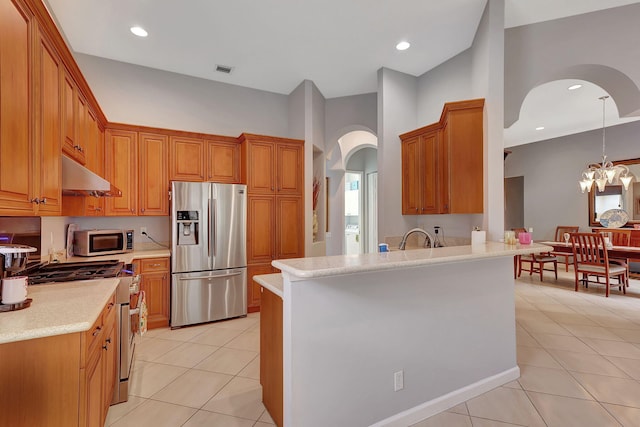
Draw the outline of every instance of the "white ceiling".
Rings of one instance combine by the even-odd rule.
[[[73,50],[77,52],[281,94],[288,94],[305,79],[312,80],[326,98],[373,92],[377,91],[377,70],[385,66],[417,77],[471,46],[486,0],[225,0],[46,0],[51,12]],[[637,2],[625,0],[506,0],[505,22],[508,28]],[[539,116],[557,103],[527,101],[531,106],[522,109],[519,122]],[[569,114],[564,110],[565,127],[576,129],[584,116]],[[509,139],[519,144],[533,136],[525,134],[526,126],[522,124],[523,131],[512,130]],[[588,90],[575,93],[574,102],[586,105],[594,99]],[[150,33],[145,39],[132,36],[128,28],[139,24]],[[231,75],[215,72],[216,64],[234,67]],[[401,53],[394,46],[402,40],[410,41],[411,48]],[[601,110],[596,106],[599,125],[592,124],[591,129],[601,125]],[[555,88],[558,94],[567,89]]]

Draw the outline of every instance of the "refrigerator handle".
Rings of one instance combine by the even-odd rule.
[[[211,224],[211,199],[208,199],[208,203],[207,205],[208,209],[207,216],[207,224],[210,230],[209,231],[210,235],[212,233]],[[207,254],[208,258],[211,258],[211,240],[209,236],[207,239]]]
[[[213,243],[213,256],[216,257],[217,255],[217,228],[216,217],[217,203],[217,199],[212,199],[213,206],[212,209],[212,216],[210,224],[211,230],[212,228],[211,235],[211,239],[210,239]]]

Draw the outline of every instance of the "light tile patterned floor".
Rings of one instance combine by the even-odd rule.
[[[522,373],[519,379],[418,423],[414,427],[474,427],[527,426],[574,427],[640,426],[640,281],[632,279],[627,295],[622,295],[614,286],[610,298],[604,298],[604,287],[593,285],[574,293],[573,272],[559,271],[558,281],[547,272],[543,284],[536,277],[524,276],[516,282],[516,304],[517,358]],[[138,346],[129,402],[111,407],[107,419],[107,426],[164,427],[253,427],[269,426],[274,424],[260,400],[259,367],[259,314],[252,314],[244,318],[175,330],[163,329],[148,332]]]

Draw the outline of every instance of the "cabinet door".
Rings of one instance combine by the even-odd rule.
[[[122,193],[122,197],[108,197],[105,202],[106,208],[106,215],[114,215],[118,216],[133,215],[137,214],[137,176],[136,172],[137,164],[137,133],[135,132],[109,129],[106,133],[105,148],[105,155],[106,159],[105,164],[105,178],[118,188]]]
[[[218,141],[207,141],[207,177],[209,181],[224,183],[240,183],[240,145],[234,142]]]
[[[270,263],[274,255],[275,242],[276,234],[274,230],[275,224],[274,213],[275,215],[275,197],[266,195],[249,195],[248,200],[247,223],[247,260],[248,264],[261,263]]]
[[[255,312],[260,311],[261,303],[261,286],[253,280],[253,276],[273,273],[273,268],[270,263],[250,265],[247,268],[247,312]]]
[[[89,110],[88,119],[88,137],[86,147],[86,166],[101,177],[105,176],[104,151],[105,147],[104,142],[104,132],[100,128],[96,116]],[[97,197],[85,196],[84,201],[86,208],[86,215],[93,216],[104,216],[105,202],[105,197]]]
[[[409,215],[420,214],[421,207],[420,193],[421,195],[421,187],[420,182],[422,178],[420,173],[421,169],[420,142],[420,137],[413,137],[402,142],[401,148],[402,152],[402,215]]]
[[[277,426],[284,426],[283,419],[283,304],[281,298],[265,288],[262,293],[262,304],[260,324],[260,380],[263,390],[263,402]]]
[[[438,156],[439,152],[438,147],[438,136],[437,132],[432,132],[420,137],[420,145],[421,169],[419,177],[421,186],[420,191],[420,198],[421,202],[420,209],[420,214],[434,214],[439,213],[439,179],[438,181],[439,170],[443,167],[440,163]]]
[[[105,417],[113,396],[114,388],[116,380],[116,348],[117,350],[116,341],[117,339],[115,323],[115,318],[114,320],[107,324],[107,331],[106,331],[102,358],[103,356],[103,409],[102,416]]]
[[[248,175],[247,184],[249,194],[273,194],[275,190],[274,185],[275,178],[274,173],[274,144],[271,142],[248,142],[247,149],[247,165]]]
[[[65,68],[62,87],[62,111],[63,117],[62,121],[63,131],[63,135],[62,148],[64,153],[73,158],[76,156],[76,146],[75,142],[76,134],[76,116],[77,112],[75,107],[77,92],[75,84],[70,75]]]
[[[141,279],[141,289],[145,291],[148,314],[148,328],[150,329],[169,326],[169,281],[168,272],[160,272],[158,273],[143,273]]]
[[[75,106],[76,110],[75,137],[75,155],[74,157],[79,163],[84,164],[86,163],[86,143],[88,136],[88,114],[89,114],[87,101],[79,91],[76,91]]]
[[[35,211],[34,205],[31,201],[34,196],[34,171],[32,161],[34,154],[33,138],[30,131],[31,104],[30,100],[31,38],[30,14],[21,1],[1,0],[0,5],[0,124],[0,165],[0,215],[32,215]]]
[[[102,347],[98,346],[90,355],[88,364],[86,370],[86,390],[85,413],[86,427],[102,427],[103,402],[104,400],[103,390]]]
[[[482,107],[476,107],[449,112],[448,124],[449,129],[448,142],[449,172],[450,206],[449,213],[483,213],[483,111]]]
[[[299,144],[287,144],[279,143],[277,146],[277,156],[276,160],[277,172],[277,186],[276,190],[278,195],[302,195],[303,191],[303,178],[304,180],[303,166],[304,158],[303,145]]]
[[[41,201],[38,205],[38,215],[60,215],[62,198],[61,189],[61,100],[60,91],[63,66],[57,54],[50,43],[40,33],[38,41],[36,62],[37,66],[36,80],[40,84],[36,85],[37,112],[36,119],[36,146],[39,152],[36,163],[36,176],[38,180],[36,197]]]
[[[171,137],[170,140],[170,180],[183,181],[204,181],[204,168],[205,164],[204,157],[204,141],[200,139],[177,137]]]
[[[141,133],[139,135],[139,154],[138,158],[139,172],[139,215],[169,215],[169,201],[168,196],[169,186],[169,182],[167,170],[168,164],[168,138],[164,135]]]
[[[303,226],[304,220],[304,205],[302,197],[283,197],[276,197],[276,251],[274,259],[280,259],[304,257],[304,230]]]

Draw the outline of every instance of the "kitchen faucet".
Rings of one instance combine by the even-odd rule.
[[[403,237],[399,246],[400,251],[401,250],[405,250],[406,242],[408,237],[412,234],[416,232],[417,232],[421,233],[425,235],[425,240],[424,247],[430,247],[432,246],[433,238],[428,232],[420,228],[414,228],[410,230],[403,236]]]

